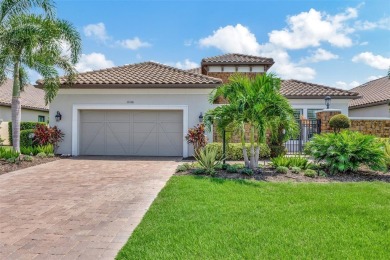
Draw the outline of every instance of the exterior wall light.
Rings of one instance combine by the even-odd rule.
[[[200,112],[199,118],[199,122],[202,123],[203,121],[203,117],[204,119],[202,112]]]
[[[57,112],[55,116],[55,118],[57,122],[61,121],[62,117],[61,113],[58,111]]]
[[[325,104],[327,109],[329,109],[331,104],[331,97],[330,96],[326,96],[325,99]]]

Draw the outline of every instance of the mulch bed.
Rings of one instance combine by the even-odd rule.
[[[269,167],[265,167],[255,173],[253,176],[250,176],[238,173],[229,173],[223,170],[217,172],[217,173],[214,177],[226,179],[243,179],[263,181],[270,182],[284,182],[288,181],[293,182],[317,182],[321,183],[334,182],[352,182],[375,181],[390,182],[390,173],[373,172],[366,169],[362,169],[355,173],[339,174],[333,175],[329,175],[325,177],[317,176],[313,178],[304,176],[303,173],[297,174],[291,173],[290,171],[286,174],[276,173],[273,168]],[[185,172],[181,172],[175,174],[177,175],[193,175],[192,171]],[[196,175],[199,176],[209,176],[207,175]]]
[[[14,171],[30,167],[58,160],[61,158],[59,157],[44,158],[34,157],[33,161],[29,162],[30,161],[19,161],[16,163],[9,163],[4,160],[0,160],[0,175],[4,174],[5,173]]]

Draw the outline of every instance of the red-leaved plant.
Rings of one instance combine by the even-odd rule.
[[[185,137],[187,141],[187,143],[192,144],[193,144],[195,152],[195,155],[198,155],[201,149],[205,147],[207,143],[207,137],[205,134],[205,127],[203,123],[197,125],[193,128],[191,128],[189,129],[187,134]]]
[[[35,128],[34,135],[34,142],[38,143],[40,145],[46,145],[50,144],[54,146],[54,151],[56,151],[58,147],[58,145],[63,139],[64,135],[61,130],[57,128],[57,126],[52,127],[42,124],[37,124]]]

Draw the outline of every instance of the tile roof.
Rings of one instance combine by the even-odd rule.
[[[295,80],[283,80],[281,86],[281,92],[284,96],[292,98],[307,98],[311,97],[314,98],[319,97],[323,98],[326,96],[330,96],[333,98],[358,98],[358,93],[353,92],[340,89],[317,84],[311,83]]]
[[[358,107],[369,106],[382,103],[386,103],[390,102],[390,78],[386,76],[372,81],[370,81],[357,87],[352,89],[351,91],[357,92],[362,98],[350,101],[349,106],[351,108]]]
[[[185,85],[193,87],[200,87],[200,85],[213,86],[222,82],[221,79],[211,77],[186,71],[165,65],[153,62],[144,62],[135,64],[127,65],[89,72],[81,73],[78,74],[75,83],[70,87],[92,87],[92,85],[104,85],[104,87],[111,87],[109,85],[117,87],[155,87],[159,85],[174,87],[179,87]],[[61,77],[61,83],[66,85],[66,79]],[[42,85],[42,81],[37,81],[38,85]]]
[[[27,85],[24,90],[21,94],[21,100],[22,108],[32,109],[34,110],[49,111],[49,106],[45,105],[44,96],[44,91],[35,87],[31,85]],[[11,79],[7,79],[4,84],[0,85],[0,105],[7,106],[11,106],[13,81]]]
[[[233,53],[229,53],[231,54],[226,54],[202,59],[202,65],[205,64],[231,64],[229,63],[238,64],[265,64],[270,65],[274,64],[274,60],[272,58],[268,58],[256,56]]]
[[[195,67],[197,68],[188,69],[185,71],[192,73],[198,74],[202,74],[201,69],[201,67]]]

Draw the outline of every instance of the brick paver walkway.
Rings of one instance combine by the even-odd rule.
[[[174,159],[142,160],[143,159],[86,157],[75,159],[65,159],[5,174],[0,176],[0,259],[113,259],[138,224],[158,193],[173,173],[178,163]]]

